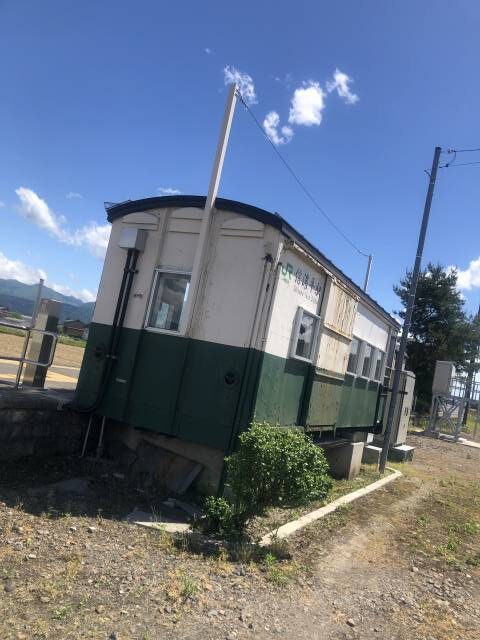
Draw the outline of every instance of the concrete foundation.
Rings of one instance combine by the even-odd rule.
[[[373,445],[367,445],[364,449],[362,459],[362,463],[369,464],[374,464],[378,468],[380,460],[381,452],[381,448]]]
[[[325,454],[330,467],[331,475],[336,478],[350,480],[356,477],[360,471],[362,460],[362,456],[364,448],[364,441],[359,442],[348,442],[333,446],[325,447]]]
[[[176,438],[134,428],[133,426],[122,423],[107,421],[105,440],[108,454],[113,458],[130,467],[133,472],[148,475],[147,481],[157,481],[164,484],[173,491],[181,493],[181,482],[177,485],[175,477],[181,478],[182,473],[186,480],[191,472],[194,476],[195,489],[206,494],[211,494],[216,492],[219,486],[223,469],[224,455],[222,451]]]
[[[86,422],[86,416],[62,408],[63,404],[71,399],[72,394],[32,389],[0,389],[0,460],[17,459],[26,456],[47,456],[61,454],[79,453]]]

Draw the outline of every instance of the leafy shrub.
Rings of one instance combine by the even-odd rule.
[[[207,521],[212,530],[225,533],[234,530],[241,531],[252,517],[263,514],[268,507],[291,507],[303,505],[312,501],[325,498],[332,486],[332,481],[328,474],[328,465],[322,449],[314,445],[304,433],[296,429],[272,426],[267,423],[253,423],[249,429],[240,435],[238,450],[227,459],[227,487],[229,498],[209,498],[206,503]]]
[[[233,531],[235,527],[235,516],[233,508],[229,501],[223,497],[210,496],[206,498],[204,505],[205,519],[203,523],[203,528],[208,531],[214,531],[222,535],[230,535]]]

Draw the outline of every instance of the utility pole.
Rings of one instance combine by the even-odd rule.
[[[471,397],[473,384],[475,376],[475,369],[476,361],[478,354],[478,347],[475,353],[470,360],[470,367],[468,372],[466,385],[465,392],[465,397],[466,401],[462,424],[465,426],[467,424],[470,405],[469,401]],[[480,305],[475,318],[475,320],[478,320],[480,316]]]
[[[363,288],[366,293],[367,291],[370,275],[373,257],[371,253],[369,256],[368,254],[368,260],[367,269],[364,282],[364,286]]]
[[[410,327],[415,301],[416,292],[423,253],[431,206],[439,163],[441,151],[441,147],[436,147],[434,153],[432,168],[429,177],[429,182],[419,236],[416,257],[414,267],[412,274],[401,338],[399,349],[395,362],[395,366],[389,406],[380,461],[380,472],[384,473],[388,455],[398,394]]]
[[[213,209],[219,186],[231,128],[237,99],[237,84],[232,84],[229,89],[215,157],[212,170],[211,177],[199,234],[192,270],[191,280],[182,321],[182,329],[189,331],[192,322],[194,309],[197,300],[202,274],[203,266]]]

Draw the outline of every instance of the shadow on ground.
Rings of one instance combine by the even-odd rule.
[[[60,518],[68,516],[83,516],[122,520],[135,509],[150,512],[159,518],[177,516],[180,521],[187,521],[186,514],[176,509],[171,509],[162,504],[170,495],[158,488],[144,488],[138,479],[130,477],[125,469],[109,461],[99,461],[87,458],[83,459],[75,456],[55,456],[46,458],[28,457],[10,462],[3,462],[0,466],[0,501],[12,508],[20,507],[25,512],[36,516],[41,515],[51,518]]]

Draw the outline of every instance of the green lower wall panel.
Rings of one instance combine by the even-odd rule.
[[[228,449],[236,417],[249,350],[245,349],[147,331],[139,331],[122,328],[119,342],[118,357],[112,369],[104,398],[97,412],[112,418],[143,428],[178,437],[224,450]],[[76,402],[85,407],[93,402],[100,386],[105,359],[94,356],[101,345],[108,345],[111,330],[109,326],[93,323],[90,327],[89,338],[77,389]],[[247,408],[252,406],[253,388],[243,397]],[[247,409],[247,425],[251,414]]]
[[[310,399],[306,421],[306,426],[331,426],[337,423],[342,400],[343,380],[320,374],[314,374]]]
[[[265,421],[284,426],[298,425],[300,420],[304,391],[311,364],[299,360],[282,358],[265,353],[262,361],[255,407],[255,419],[259,421]]]
[[[312,364],[294,359],[285,359],[251,350],[164,334],[122,328],[117,357],[112,367],[102,401],[95,412],[142,428],[228,451],[238,431],[246,428],[252,418],[286,426],[307,425],[354,427],[373,425],[379,385],[346,375],[344,381],[313,372]],[[87,408],[94,402],[101,384],[111,330],[107,325],[92,323],[76,394],[76,404]]]
[[[379,383],[346,374],[343,387],[337,426],[344,427],[367,426],[374,424],[377,401],[379,390]]]

